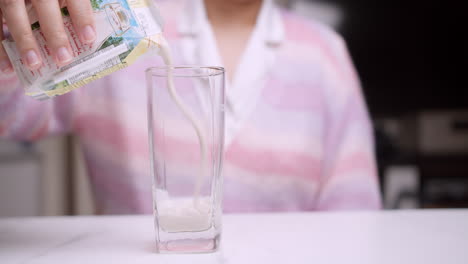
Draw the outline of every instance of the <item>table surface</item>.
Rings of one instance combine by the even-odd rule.
[[[250,263],[336,263],[382,264],[421,263],[427,264],[436,263],[464,264],[468,263],[468,210],[417,210],[412,211],[352,212],[224,215],[223,222],[222,248],[218,253],[207,254],[163,255],[155,253],[153,224],[151,216],[70,217],[14,219],[0,219],[0,264],[18,263],[133,263],[215,263],[219,264]]]

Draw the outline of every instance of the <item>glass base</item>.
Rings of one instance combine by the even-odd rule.
[[[216,236],[215,238],[209,239],[186,239],[166,241],[157,242],[158,253],[173,254],[198,253],[210,253],[215,252],[218,250],[220,242],[220,237]]]

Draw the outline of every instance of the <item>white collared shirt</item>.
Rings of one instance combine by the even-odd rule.
[[[243,122],[254,108],[266,81],[265,74],[274,66],[276,49],[280,46],[284,38],[284,26],[278,10],[272,0],[264,0],[254,29],[244,52],[240,58],[236,73],[231,82],[226,82],[226,146],[232,141]],[[183,11],[177,19],[177,30],[181,37],[181,49],[184,58],[188,64],[211,66],[223,66],[222,60],[212,28],[208,20],[203,0],[186,0],[183,4]]]

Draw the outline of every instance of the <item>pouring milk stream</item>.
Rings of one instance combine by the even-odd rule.
[[[96,24],[97,41],[91,45],[86,45],[81,43],[73,27],[67,8],[62,8],[62,16],[67,33],[75,58],[69,65],[60,68],[54,62],[41,31],[34,9],[30,9],[29,18],[32,23],[33,34],[37,40],[43,61],[42,67],[34,71],[29,70],[23,63],[14,41],[11,37],[3,41],[4,46],[16,72],[24,87],[26,95],[30,96],[39,100],[44,100],[67,93],[86,84],[133,64],[139,58],[157,53],[162,57],[168,69],[167,74],[167,85],[169,94],[184,116],[188,119],[196,133],[198,138],[201,160],[199,172],[196,178],[193,197],[173,199],[164,190],[156,190],[158,213],[161,227],[169,232],[202,230],[209,228],[211,215],[209,197],[200,197],[200,192],[204,176],[207,172],[207,144],[202,125],[187,105],[183,102],[178,94],[174,85],[174,75],[170,48],[162,33],[162,20],[156,7],[152,1],[142,0],[92,0]]]

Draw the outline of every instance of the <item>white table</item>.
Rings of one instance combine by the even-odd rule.
[[[328,213],[229,215],[224,216],[224,231],[222,239],[222,251],[212,254],[182,255],[156,255],[153,240],[153,225],[151,216],[82,217],[7,219],[0,220],[0,264],[19,263],[78,263],[82,264],[95,263],[136,263],[221,263],[225,264],[250,263],[314,263],[403,264],[428,264],[433,263],[468,264],[468,210],[429,210],[420,211],[364,212],[359,213],[345,212]]]

